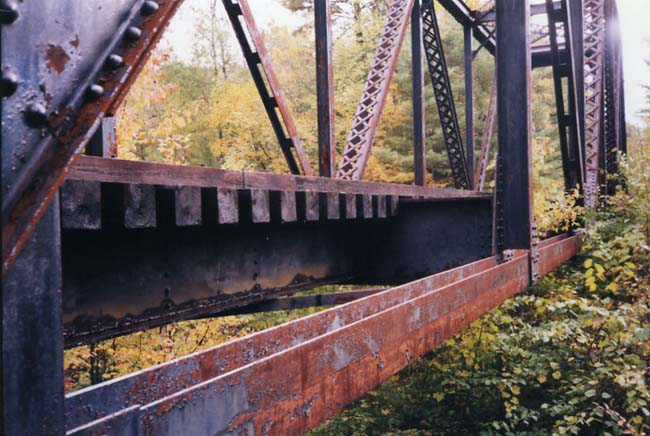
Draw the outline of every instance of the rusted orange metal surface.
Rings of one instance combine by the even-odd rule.
[[[490,258],[419,280],[295,321],[113,381],[69,395],[66,400],[68,426],[111,432],[116,428],[133,428],[136,434],[187,434],[193,423],[202,423],[200,432],[244,434],[302,434],[333,415],[366,392],[464,328],[470,323],[526,287],[529,282],[529,252],[517,249],[508,262],[499,265],[496,258]],[[540,243],[542,272],[546,273],[578,252],[580,245],[580,236],[561,236]]]

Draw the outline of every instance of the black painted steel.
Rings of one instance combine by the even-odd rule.
[[[532,180],[531,153],[531,65],[529,35],[530,4],[528,0],[497,0],[497,28],[508,28],[508,32],[497,32],[497,94],[499,161],[497,172],[498,176],[496,197],[497,205],[497,216],[501,222],[497,224],[498,239],[497,244],[500,249],[531,249],[533,241]]]
[[[422,46],[422,33],[421,0],[415,0],[413,6],[411,14],[411,47],[412,69],[412,97],[413,119],[413,133],[414,137],[413,141],[414,151],[414,182],[416,185],[425,186],[427,173],[426,164],[426,152],[425,121],[424,98],[424,84]]]
[[[323,177],[334,177],[336,166],[336,146],[334,132],[334,92],[332,56],[332,30],[330,0],[316,0],[314,4],[315,26],[316,61],[317,100],[318,116],[319,175]]]
[[[63,291],[66,347],[210,313],[215,313],[277,295],[286,294],[328,283],[395,283],[417,278],[488,256],[491,243],[491,200],[487,198],[400,205],[399,215],[386,219],[365,219],[312,222],[255,224],[244,221],[238,224],[175,228],[125,229],[117,227],[94,230],[63,230],[63,265],[65,273]]]
[[[55,199],[17,259],[13,267],[3,279],[2,292],[2,417],[0,425],[0,434],[16,436],[64,435],[63,374],[63,338],[61,314],[61,279],[60,238],[58,201]]]

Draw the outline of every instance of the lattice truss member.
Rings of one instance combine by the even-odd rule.
[[[451,85],[446,63],[439,29],[432,0],[425,0],[422,6],[423,32],[423,41],[432,84],[434,91],[444,138],[455,186],[460,189],[471,189],[472,185],[464,152],[453,96]]]
[[[599,156],[601,117],[601,110],[605,28],[604,11],[604,0],[585,0],[583,5],[584,11],[584,47],[585,103],[585,160],[586,166],[585,202],[588,207],[596,207],[598,200]]]
[[[393,0],[390,5],[384,27],[379,42],[365,85],[361,100],[356,112],[336,176],[341,179],[358,180],[362,177],[375,136],[383,107],[388,93],[388,89],[395,69],[395,65],[403,39],[410,12],[413,4],[413,0]]]

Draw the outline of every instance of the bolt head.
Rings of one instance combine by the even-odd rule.
[[[105,68],[109,70],[114,70],[122,66],[123,62],[123,58],[120,56],[116,54],[110,54],[106,60],[105,64]]]
[[[141,15],[146,16],[150,15],[154,13],[159,9],[159,4],[152,0],[148,0],[144,2],[144,3],[141,10]]]
[[[104,89],[101,85],[95,84],[94,84],[89,87],[87,91],[87,95],[88,99],[94,101],[94,100],[98,100],[104,93]]]
[[[14,94],[18,86],[19,82],[19,78],[17,74],[13,68],[9,66],[5,66],[2,71],[2,77],[0,83],[0,92],[3,97],[8,97]]]
[[[41,102],[36,102],[29,105],[24,112],[24,118],[27,125],[32,128],[36,129],[45,127],[48,123],[48,120],[46,108]]]
[[[18,11],[18,7],[15,1],[9,0],[2,0],[0,3],[0,24],[4,24],[6,25],[11,24],[19,17]]]
[[[142,33],[141,29],[138,28],[138,27],[132,26],[125,31],[125,36],[124,34],[125,39],[129,42],[133,42],[137,40],[141,37]]]

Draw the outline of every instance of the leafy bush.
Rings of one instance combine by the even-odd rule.
[[[364,397],[311,434],[320,436],[339,435],[439,435],[446,434],[573,435],[592,434],[615,435],[625,434],[640,435],[650,432],[650,288],[650,160],[646,154],[633,159],[621,158],[626,191],[620,186],[615,196],[603,199],[603,206],[588,229],[583,253],[524,294],[506,302],[422,359]]]

